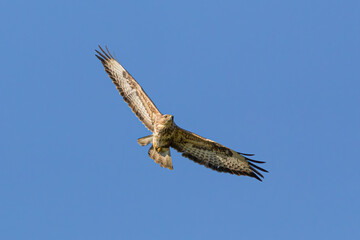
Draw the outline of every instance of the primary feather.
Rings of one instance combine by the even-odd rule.
[[[175,123],[172,115],[163,115],[132,76],[114,58],[106,47],[106,51],[99,46],[100,51],[96,50],[96,56],[102,63],[106,71],[120,93],[136,115],[153,134],[142,138],[138,139],[138,143],[142,146],[152,143],[149,152],[149,156],[157,163],[161,166],[169,169],[173,169],[169,146],[182,153],[183,156],[192,160],[204,166],[220,172],[224,172],[237,175],[243,175],[252,177],[262,181],[263,176],[259,171],[268,172],[253,163],[264,163],[264,162],[253,160],[246,157],[251,155],[237,152],[211,140],[202,137],[196,134],[178,127]]]
[[[156,107],[155,105],[147,95],[145,92],[132,76],[124,69],[120,63],[118,63],[106,48],[107,52],[105,51],[99,46],[101,52],[96,50],[97,54],[96,56],[102,63],[105,69],[109,76],[112,80],[119,92],[125,101],[133,111],[136,115],[144,124],[149,130],[154,131],[154,122],[157,115],[161,115],[160,111]]]

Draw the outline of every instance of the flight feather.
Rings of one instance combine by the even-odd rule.
[[[147,128],[153,132],[151,135],[138,139],[138,143],[142,146],[152,144],[148,152],[150,157],[161,166],[169,169],[173,169],[172,161],[170,151],[170,146],[183,154],[183,156],[192,160],[204,166],[220,172],[224,172],[237,175],[243,175],[252,177],[262,181],[263,175],[259,172],[268,172],[254,163],[260,164],[265,162],[254,160],[247,157],[253,155],[237,152],[218,143],[200,136],[192,132],[183,129],[177,126],[173,120],[174,116],[167,114],[163,116],[142,88],[123,66],[114,58],[106,47],[106,51],[99,46],[100,51],[96,50],[96,56],[102,63],[106,71],[125,101],[136,115],[143,123]]]
[[[154,131],[154,123],[157,115],[161,115],[160,111],[157,108],[142,88],[123,66],[117,61],[116,61],[107,48],[106,47],[107,52],[99,46],[101,52],[96,50],[97,54],[96,57],[101,61],[105,69],[109,76],[112,80],[125,102],[127,102],[129,106],[136,115],[143,123],[149,130]]]
[[[192,132],[183,129],[179,127],[176,127],[171,147],[182,153],[183,156],[192,160],[195,162],[219,172],[224,172],[237,175],[244,175],[256,178],[260,181],[263,176],[258,170],[266,172],[266,170],[261,168],[253,163],[265,163],[263,162],[250,159],[237,152],[218,143],[200,136]]]

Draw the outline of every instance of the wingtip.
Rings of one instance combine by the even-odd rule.
[[[107,51],[107,52],[112,59],[114,59],[114,58],[110,52],[106,44],[105,47]]]
[[[254,156],[255,154],[244,153],[238,152],[240,154],[246,156]]]
[[[254,173],[262,178],[264,178],[264,176],[258,171],[254,168],[250,166],[250,168],[253,172]]]
[[[252,172],[253,173],[249,175],[249,176],[254,178],[261,182],[263,181],[256,173]]]
[[[95,50],[96,54],[97,52],[96,56],[103,62],[111,59],[116,59],[113,56],[110,52],[107,46],[105,44],[105,50],[100,46],[102,45],[98,45],[98,47],[100,50],[100,51],[96,49]]]
[[[265,172],[268,173],[268,170],[262,168],[254,164],[255,163],[260,163],[258,164],[265,163],[265,162],[255,160],[246,158],[247,161],[248,159],[248,162],[250,169],[253,172],[249,175],[261,181],[263,180],[260,178],[264,178],[264,177],[259,171]]]
[[[261,171],[268,173],[268,170],[262,168],[250,162],[249,161],[249,165]]]
[[[101,57],[99,55],[95,54],[96,57],[103,63],[105,60]]]
[[[249,157],[245,157],[245,158],[247,161],[261,164],[262,164],[267,162],[261,161],[260,161],[248,158]]]

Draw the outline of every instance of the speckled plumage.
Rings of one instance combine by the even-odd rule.
[[[107,48],[105,52],[99,45],[101,52],[96,50],[97,53],[96,57],[102,62],[106,71],[122,96],[136,115],[153,134],[142,138],[138,139],[138,143],[142,146],[152,144],[148,153],[150,157],[161,166],[169,169],[173,169],[170,151],[170,146],[183,154],[183,156],[192,160],[204,166],[220,172],[225,172],[237,175],[244,175],[256,178],[261,181],[262,175],[258,170],[266,172],[268,171],[255,165],[255,163],[265,163],[263,162],[249,159],[250,154],[239,153],[211,140],[202,137],[179,127],[175,124],[173,116],[168,114],[163,115],[157,108],[141,87],[129,73],[116,61]]]

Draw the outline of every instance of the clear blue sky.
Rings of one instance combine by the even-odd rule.
[[[360,239],[360,162],[360,1],[267,1],[117,1],[1,1],[0,6],[1,33],[0,129],[0,239],[47,239],[330,239]],[[255,159],[266,161],[264,167],[270,171],[262,183],[255,179],[214,172],[191,161],[172,150],[174,171],[160,168],[147,155],[148,147],[140,147],[135,139],[150,134],[122,100],[94,53],[97,44],[107,45],[152,98],[162,113],[174,114],[177,125],[239,151],[256,154]]]

